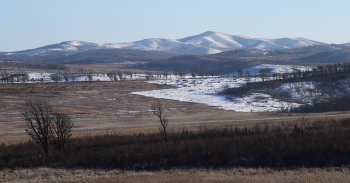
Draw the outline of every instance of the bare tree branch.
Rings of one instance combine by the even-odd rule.
[[[71,129],[72,129],[74,125],[71,121],[69,116],[67,114],[61,113],[55,113],[54,116],[54,121],[51,126],[49,130],[50,135],[52,142],[56,147],[57,150],[61,152],[62,149],[64,154],[65,153],[65,149],[64,146],[66,142],[68,142],[71,136]]]
[[[163,105],[160,101],[156,101],[158,102],[152,104],[152,110],[153,114],[157,116],[158,117],[162,127],[163,127],[164,135],[166,141],[168,141],[166,131],[166,129],[168,125],[168,119],[167,119],[165,114],[164,113],[164,109]]]

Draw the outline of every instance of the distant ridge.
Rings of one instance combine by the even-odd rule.
[[[119,49],[138,50],[162,52],[172,54],[197,54],[201,55],[221,53],[221,52],[226,51],[240,49],[266,51],[271,51],[281,49],[299,48],[301,47],[319,45],[328,45],[325,43],[319,42],[303,38],[288,38],[272,39],[250,38],[242,36],[231,35],[212,31],[208,31],[201,34],[175,40],[160,38],[153,38],[127,43],[114,43],[100,44],[82,41],[67,41],[56,44],[49,45],[34,49],[12,52],[4,52],[0,53],[0,58],[31,60],[34,58],[39,60],[44,57],[53,58],[62,57],[93,50],[115,50]]]
[[[116,48],[127,48],[148,50],[161,51],[165,51],[177,53],[190,54],[212,54],[219,53],[223,51],[238,49],[247,49],[251,50],[253,49],[263,51],[270,51],[280,49],[298,48],[301,47],[319,45],[325,45],[326,43],[319,42],[311,40],[304,38],[292,38],[270,39],[250,38],[242,36],[235,36],[212,31],[208,31],[201,34],[180,39],[175,40],[167,39],[162,39],[156,38],[146,39],[130,43],[110,44],[105,44],[105,45]]]
[[[236,49],[254,49],[264,51],[270,51],[280,49],[296,48],[308,46],[322,45],[327,43],[318,42],[303,38],[288,38],[272,39],[250,38],[242,36],[232,35],[225,34],[212,31],[209,31],[198,35],[185,38],[178,40],[180,41],[193,44],[198,45],[205,47],[216,49],[223,51],[231,50]]]

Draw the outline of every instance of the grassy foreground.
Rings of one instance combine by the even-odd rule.
[[[284,169],[279,170],[266,168],[238,168],[215,170],[201,169],[179,170],[181,169],[161,171],[126,171],[111,169],[112,170],[98,169],[58,169],[46,168],[24,169],[17,169],[13,170],[7,169],[0,171],[3,176],[0,176],[0,182],[46,182],[60,182],[83,183],[92,183],[101,182],[105,183],[126,182],[135,183],[133,182],[154,183],[163,183],[167,182],[171,183],[180,182],[198,182],[202,183],[211,182],[231,182],[244,183],[251,182],[261,183],[300,182],[318,183],[323,182],[327,183],[334,182],[338,183],[345,182],[349,182],[350,178],[350,170],[348,166],[346,167],[312,168],[301,168],[288,170]]]
[[[219,128],[207,128],[203,126],[195,132],[184,129],[180,131],[167,134],[169,141],[165,142],[161,133],[121,135],[110,133],[104,135],[86,136],[71,139],[66,148],[66,155],[51,148],[48,158],[38,145],[31,141],[12,145],[0,145],[0,168],[33,168],[37,167],[64,168],[97,168],[108,169],[115,168],[125,170],[158,170],[178,168],[214,168],[251,167],[256,168],[260,167],[279,168],[312,167],[327,167],[348,165],[350,150],[350,118],[336,118],[307,120],[302,118],[293,122],[286,122],[276,126],[260,125],[258,124],[252,127],[235,128],[234,126],[227,126]]]

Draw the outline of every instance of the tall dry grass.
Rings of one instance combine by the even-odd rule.
[[[348,165],[350,160],[350,118],[336,118],[308,120],[302,118],[297,121],[291,122],[284,122],[275,126],[262,125],[258,123],[254,126],[240,128],[232,126],[228,126],[220,128],[202,126],[196,132],[185,129],[168,134],[168,142],[164,141],[162,134],[158,133],[121,135],[113,133],[107,133],[103,135],[85,136],[74,138],[67,144],[65,154],[57,152],[51,147],[49,157],[45,157],[44,153],[38,145],[30,141],[13,145],[0,145],[0,168],[34,167],[87,168],[101,168],[106,169],[115,168],[129,170],[155,170],[177,168],[219,168],[242,167],[271,167],[275,168],[292,167],[326,167]]]

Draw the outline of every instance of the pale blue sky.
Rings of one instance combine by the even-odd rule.
[[[255,38],[303,37],[314,40],[329,43],[345,43],[350,42],[350,1],[344,0],[226,0],[120,0],[0,0],[0,52],[15,51],[35,48],[46,45],[72,40],[79,40],[98,43],[113,43],[130,42],[148,38],[162,38],[177,39],[199,34],[208,31],[215,31],[233,35],[240,35]]]

